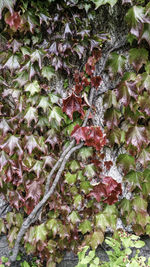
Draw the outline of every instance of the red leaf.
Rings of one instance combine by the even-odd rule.
[[[101,54],[101,49],[94,48],[92,52],[92,56],[98,61],[101,57],[102,53]]]
[[[97,89],[98,88],[100,84],[102,79],[101,78],[100,76],[94,76],[96,77],[91,77],[91,83],[92,87],[95,87]]]
[[[89,76],[92,75],[95,69],[95,65],[96,61],[94,57],[90,56],[92,57],[89,57],[87,63],[85,65],[85,70],[86,72]]]
[[[24,199],[18,191],[10,191],[9,194],[9,200],[10,204],[16,208],[18,210],[20,210],[18,209],[24,205],[24,203],[25,200]]]
[[[89,196],[94,196],[96,198],[97,202],[100,202],[104,197],[104,202],[109,204],[110,205],[111,205],[118,201],[118,198],[120,194],[122,194],[121,182],[120,184],[111,177],[107,176],[103,178],[102,182],[101,182],[97,185],[93,187],[93,191],[89,193],[88,197]]]
[[[76,139],[77,145],[81,139],[82,140],[85,141],[85,145],[90,146],[92,146],[96,148],[96,150],[100,150],[105,144],[106,143],[106,139],[103,135],[102,131],[101,131],[100,127],[93,127],[95,126],[89,127],[81,127],[78,125],[77,124],[74,128],[73,132],[70,134]]]
[[[71,120],[73,120],[73,114],[76,110],[77,111],[83,116],[84,116],[84,111],[82,107],[82,98],[77,96],[76,96],[73,92],[70,96],[65,99],[63,99],[63,112],[64,112],[68,115]]]
[[[106,192],[105,187],[102,183],[99,183],[99,184],[93,187],[93,191],[91,191],[88,195],[88,196],[92,196],[96,198],[97,202],[100,202],[102,197],[105,197],[106,196]]]
[[[82,79],[82,83],[86,88],[86,86],[90,85],[90,83],[86,77],[83,77]]]
[[[11,14],[9,12],[8,16],[6,13],[6,17],[5,21],[8,25],[9,23],[10,28],[14,30],[15,31],[16,31],[20,28],[21,24],[21,18],[18,12],[15,12]]]
[[[26,200],[31,199],[33,200],[35,204],[37,204],[42,194],[42,192],[43,180],[38,181],[36,180],[35,180],[27,184],[26,185]]]
[[[106,161],[105,160],[104,165],[108,171],[109,169],[110,171],[111,166],[113,166],[113,165],[112,161]]]
[[[76,84],[75,87],[75,93],[78,94],[83,90],[83,88],[82,84],[78,83],[80,84]]]
[[[29,199],[25,201],[25,205],[23,206],[25,206],[25,210],[28,215],[31,213],[35,206],[35,202],[31,199]]]

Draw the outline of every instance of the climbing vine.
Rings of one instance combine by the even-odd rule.
[[[125,224],[132,224],[134,232],[138,234],[150,234],[150,223],[148,211],[149,195],[150,191],[149,180],[150,171],[149,166],[150,157],[149,144],[149,117],[150,113],[149,102],[150,76],[149,50],[150,40],[150,4],[145,1],[122,0],[122,6],[127,8],[125,19],[129,28],[127,40],[131,47],[126,55],[118,53],[119,45],[115,45],[108,50],[98,76],[96,72],[96,65],[101,59],[103,55],[103,47],[108,41],[110,37],[107,33],[95,31],[94,24],[98,10],[102,5],[109,4],[112,9],[118,0],[86,0],[54,1],[2,0],[0,4],[0,45],[1,49],[0,56],[0,133],[0,192],[13,209],[0,219],[0,231],[7,234],[10,245],[13,249],[13,254],[9,259],[15,262],[19,249],[19,244],[24,245],[27,254],[33,254],[38,255],[42,267],[45,262],[47,267],[52,267],[62,260],[62,252],[67,249],[77,252],[78,246],[82,244],[90,245],[94,249],[103,242],[106,228],[111,227],[115,233],[117,218],[121,217]],[[93,100],[98,94],[98,89],[102,81],[102,74],[106,70],[112,79],[119,76],[119,85],[105,93],[103,98],[105,111],[104,120],[105,128],[93,125],[93,118],[95,110]],[[118,156],[117,163],[125,174],[123,184],[132,194],[130,200],[122,197],[123,187],[113,177],[105,176],[105,171],[110,169],[113,163],[105,160],[105,155],[103,149],[105,145],[119,149],[124,145],[125,153]],[[67,79],[64,88],[58,88],[55,84],[59,75]],[[130,65],[131,72],[126,72],[126,65]]]

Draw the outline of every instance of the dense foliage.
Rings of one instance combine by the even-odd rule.
[[[50,178],[49,173],[58,162],[61,155],[69,146],[73,138],[79,146],[79,150],[74,152],[68,160],[60,178],[55,191],[44,204],[37,219],[32,221],[28,228],[22,241],[27,253],[34,253],[40,257],[42,267],[45,260],[48,267],[52,267],[62,259],[62,253],[66,248],[77,252],[78,245],[83,244],[89,245],[94,249],[103,242],[106,228],[111,227],[115,232],[117,219],[120,215],[125,224],[133,224],[134,232],[140,234],[146,233],[150,235],[150,221],[147,209],[149,201],[150,185],[150,177],[149,120],[150,110],[149,106],[150,74],[149,52],[150,38],[150,4],[145,1],[121,0],[122,8],[127,7],[126,21],[129,27],[128,41],[131,47],[127,56],[112,52],[107,61],[106,69],[112,79],[120,75],[121,79],[117,87],[107,92],[104,96],[105,118],[105,132],[98,126],[93,126],[92,117],[95,108],[88,96],[93,89],[97,92],[102,78],[95,74],[96,63],[100,60],[103,46],[109,36],[103,32],[95,33],[94,20],[101,5],[108,4],[113,8],[118,0],[85,0],[55,1],[1,0],[0,5],[0,37],[1,41],[0,64],[1,68],[0,85],[0,132],[0,191],[12,207],[12,211],[8,213],[0,222],[1,232],[7,233],[9,242],[13,246],[23,221],[50,190],[55,178],[55,170]],[[106,144],[112,147],[119,147],[124,145],[127,153],[119,155],[117,162],[125,174],[124,181],[132,195],[131,199],[121,198],[123,186],[115,181],[115,177],[104,176],[104,171],[111,168],[112,162],[104,160],[103,148]],[[64,90],[54,86],[58,73],[65,77]],[[132,72],[125,72],[126,64],[131,65]]]

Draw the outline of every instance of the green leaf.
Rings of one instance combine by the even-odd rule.
[[[46,77],[49,82],[51,80],[54,75],[55,77],[55,72],[53,67],[49,66],[44,66],[42,69],[42,74],[45,79]]]
[[[93,153],[93,148],[91,147],[84,147],[80,149],[77,155],[77,158],[80,160],[85,161],[89,158],[91,157],[92,159]]]
[[[54,237],[55,237],[59,230],[60,226],[59,225],[59,221],[56,219],[51,219],[47,221],[46,225],[47,229],[52,231]]]
[[[52,128],[54,128],[58,129],[58,128],[61,124],[62,120],[64,119],[64,115],[61,108],[56,106],[51,110],[50,109],[49,117],[49,121],[51,124]]]
[[[107,62],[107,68],[109,72],[110,77],[112,78],[117,75],[118,72],[122,77],[123,73],[126,59],[123,55],[119,55],[115,52],[114,52],[112,53],[111,54]]]
[[[150,194],[150,180],[144,183],[142,183],[142,192],[145,197],[148,197]]]
[[[118,106],[118,105],[115,92],[113,91],[115,90],[108,90],[104,95],[103,101],[104,105],[104,108],[108,108],[107,109],[112,107],[113,105],[116,109]]]
[[[35,236],[36,242],[41,241],[45,241],[47,237],[48,232],[46,228],[44,223],[35,227]]]
[[[149,149],[143,149],[139,155],[138,159],[136,160],[142,164],[144,168],[147,167],[147,166],[150,162],[150,153]]]
[[[7,257],[3,256],[2,255],[1,259],[3,263],[5,263],[9,261],[9,259]]]
[[[41,150],[37,141],[37,138],[33,135],[28,136],[26,138],[27,140],[25,148],[27,148],[27,149],[29,153],[30,155],[35,148],[36,148],[40,150]],[[31,165],[33,164],[33,160],[31,158],[30,162],[27,163]]]
[[[21,87],[25,85],[28,81],[29,77],[28,73],[25,69],[24,71],[18,73],[16,78],[13,80],[15,81],[19,82],[18,83]]]
[[[35,124],[37,121],[37,109],[33,107],[29,107],[27,110],[25,115],[24,118],[27,122],[28,124],[29,127],[30,125],[30,124],[34,119]]]
[[[139,212],[146,212],[147,210],[147,204],[148,206],[147,202],[148,201],[146,201],[140,196],[135,196],[132,202],[132,206],[134,210],[138,213]]]
[[[100,260],[97,256],[93,261],[90,266],[91,267],[99,266]]]
[[[38,49],[37,49],[30,55],[31,57],[31,61],[33,64],[36,60],[38,63],[41,70],[42,67],[42,58],[44,54],[42,50]]]
[[[48,97],[44,96],[41,96],[40,99],[40,101],[37,107],[38,108],[42,108],[45,113],[48,109],[49,111],[49,109],[51,106],[50,102]]]
[[[21,267],[30,267],[30,266],[27,261],[23,261],[25,262],[21,263]]]
[[[38,179],[40,177],[40,173],[41,173],[43,169],[42,170],[43,162],[38,160],[37,160],[33,166],[30,170],[30,173],[32,171],[36,173]]]
[[[104,233],[105,231],[107,226],[108,228],[109,224],[109,220],[108,219],[109,215],[101,213],[100,213],[96,215],[96,224],[95,224],[97,228],[101,228]]]
[[[2,233],[6,233],[6,229],[5,224],[2,218],[0,218],[0,235]],[[8,214],[8,213],[7,212],[7,214]]]
[[[15,223],[18,228],[20,228],[23,222],[23,215],[20,213],[16,213],[15,216]]]
[[[144,241],[139,240],[135,242],[134,247],[137,248],[142,248],[144,245],[145,247],[145,245]]]
[[[117,128],[120,120],[121,114],[121,112],[120,111],[112,107],[108,109],[107,109],[104,115],[105,122],[108,129],[111,130],[109,129],[114,129],[115,125]]]
[[[53,240],[49,240],[47,244],[47,247],[49,251],[49,253],[54,253],[56,248],[57,248],[57,242]]]
[[[149,108],[150,97],[148,93],[149,92],[144,92],[144,93],[143,95],[138,97],[138,103],[140,107],[140,109],[143,113],[144,111],[149,117],[150,115],[150,106]],[[143,86],[144,85],[144,88],[147,89],[147,87],[143,84],[142,83],[142,88]]]
[[[120,129],[121,128],[115,127],[114,129],[110,131],[110,133],[108,137],[111,144],[112,145],[117,144],[119,145],[124,143],[125,141],[125,132]]]
[[[133,48],[129,50],[129,59],[130,65],[131,63],[137,72],[141,69],[141,68],[143,65],[144,63],[145,65],[148,59],[148,51],[146,49],[142,48]]]
[[[150,47],[150,24],[146,23],[145,22],[143,32],[140,38],[140,42],[142,40],[146,40]]]
[[[10,231],[9,230],[8,238],[10,247],[13,247],[14,243],[15,239],[16,240],[19,229],[16,227],[12,227]]]
[[[89,181],[82,181],[80,184],[80,189],[83,193],[88,194],[92,189],[92,187]]]
[[[78,223],[79,221],[80,223],[80,218],[78,212],[74,211],[68,216],[70,217],[68,217],[70,221],[74,224]]]
[[[137,187],[139,187],[141,190],[141,186],[142,174],[141,172],[137,172],[132,170],[124,177],[125,181],[126,179],[127,181],[131,186],[132,191],[133,190]]]
[[[1,151],[0,154],[0,172],[2,170],[4,166],[8,163],[8,158],[7,154],[3,151]]]
[[[139,38],[140,37],[141,27],[141,23],[143,23],[147,22],[147,21],[145,17],[145,8],[141,6],[136,6],[136,5],[129,9],[129,10],[126,15],[126,20],[131,28],[131,34],[132,34]]]
[[[95,4],[96,8],[96,9],[100,7],[101,5],[110,4],[112,8],[115,4],[116,4],[118,0],[90,0]]]
[[[11,14],[13,13],[13,8],[16,2],[16,0],[1,0],[0,3],[0,18],[1,20],[2,12],[5,7],[8,8]]]
[[[25,84],[25,91],[30,92],[30,95],[33,96],[35,94],[40,92],[40,87],[37,80],[36,80],[32,82],[27,84],[26,86]]]
[[[80,169],[80,166],[78,161],[74,160],[72,160],[69,164],[69,169],[73,172],[75,172]]]
[[[16,70],[16,69],[20,68],[19,57],[20,56],[15,55],[11,55],[13,56],[10,56],[4,65],[3,68],[5,68],[5,67],[11,70],[12,72],[12,70]]]
[[[96,231],[91,235],[90,244],[93,250],[95,250],[98,246],[99,245],[103,243],[104,239],[104,235],[102,231]]]
[[[84,174],[87,178],[91,178],[95,176],[96,172],[96,168],[94,164],[90,164],[86,165],[86,167],[84,169]]]
[[[68,171],[65,175],[65,182],[71,185],[72,183],[72,185],[76,182],[77,174],[72,174],[69,172]]]
[[[135,165],[135,158],[127,154],[120,154],[117,159],[116,163],[123,168],[125,172],[127,172],[133,167],[134,169]]]
[[[74,199],[73,205],[76,209],[80,210],[82,203],[82,196],[79,194],[75,196]]]
[[[89,246],[84,246],[82,250],[79,252],[78,251],[78,255],[79,261],[80,261],[85,258],[85,255],[87,251],[89,248]]]
[[[80,223],[79,227],[79,231],[83,233],[81,234],[84,234],[88,232],[91,232],[92,228],[91,222],[88,220],[83,221],[85,222]]]
[[[90,263],[91,261],[95,256],[95,251],[90,251],[88,255],[83,258],[80,263],[82,267],[82,263],[84,266],[88,266],[86,264]]]
[[[26,253],[28,254],[35,253],[36,249],[36,244],[34,244],[34,245],[27,242],[25,244]]]
[[[147,224],[146,227],[146,234],[150,236],[150,224]],[[149,257],[149,259],[150,259],[150,258]]]

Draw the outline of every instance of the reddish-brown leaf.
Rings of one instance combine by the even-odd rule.
[[[111,166],[113,166],[113,162],[111,161],[106,161],[105,160],[104,165],[108,171],[109,169],[110,171]]]
[[[94,57],[90,56],[92,57],[89,57],[87,63],[85,65],[85,69],[86,73],[90,76],[94,73],[95,69],[95,65],[96,61]]]
[[[101,57],[102,53],[101,54],[101,49],[95,48],[94,48],[92,52],[92,56],[96,59],[97,62]]]
[[[96,148],[96,150],[100,150],[106,143],[106,139],[101,130],[100,127],[93,127],[95,126],[89,127],[81,127],[78,125],[77,124],[74,128],[73,132],[71,133],[71,137],[72,136],[76,139],[77,143],[78,144],[80,140],[81,140],[85,141],[85,145],[90,146],[92,146]]]
[[[65,99],[63,99],[63,112],[64,112],[68,115],[71,120],[73,120],[73,114],[76,110],[77,111],[82,115],[83,118],[84,114],[84,111],[82,107],[82,98],[77,96],[76,96],[73,92],[70,96]]]
[[[21,18],[18,12],[13,12],[12,14],[8,13],[10,14],[6,14],[5,22],[8,24],[9,24],[10,28],[14,30],[15,31],[17,31],[21,26]]]
[[[83,87],[81,83],[77,84],[75,86],[75,93],[78,94],[83,90]]]
[[[102,179],[103,180],[99,184],[93,187],[93,191],[90,192],[88,196],[94,196],[96,198],[97,202],[100,202],[102,199],[103,197],[103,201],[108,204],[111,205],[118,201],[118,198],[120,194],[122,194],[121,182],[120,184],[111,177],[107,176]]]
[[[94,76],[96,77],[91,77],[91,83],[92,87],[95,87],[97,89],[98,88],[100,84],[102,79],[101,78],[100,76]]]
[[[25,201],[21,194],[17,191],[10,191],[9,194],[9,200],[10,204],[16,208],[18,211],[19,209],[19,208],[23,206]]]
[[[31,199],[33,200],[35,204],[37,204],[42,194],[43,180],[43,179],[39,180],[35,180],[27,184],[26,185],[26,200]]]

